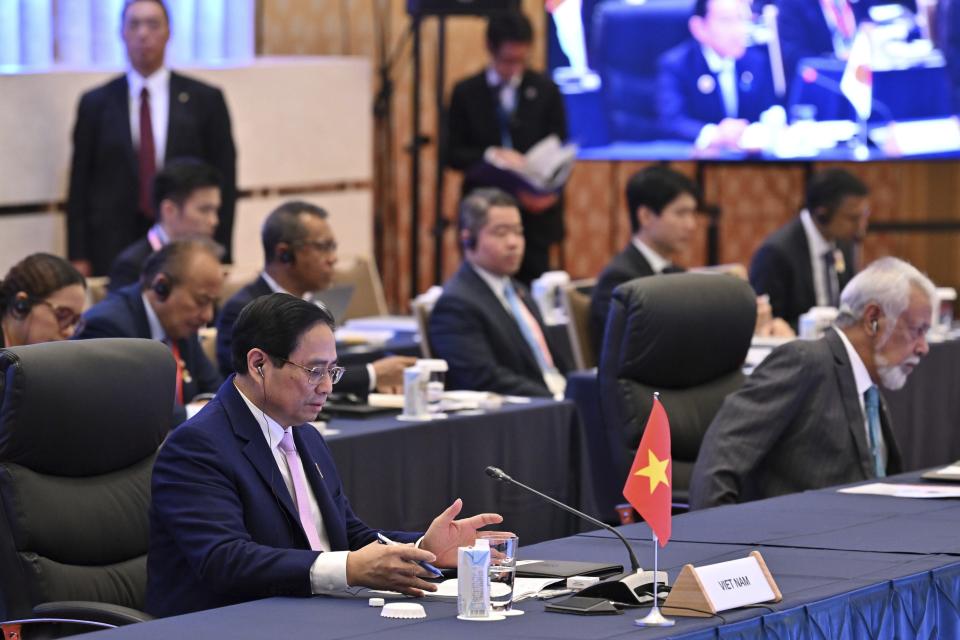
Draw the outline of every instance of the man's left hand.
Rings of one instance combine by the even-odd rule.
[[[462,501],[459,497],[442,513],[433,520],[424,537],[420,547],[433,553],[437,558],[436,565],[444,567],[453,567],[457,565],[457,548],[463,546],[470,546],[474,543],[478,529],[488,525],[501,523],[504,519],[499,514],[491,513],[484,513],[459,520],[454,520],[462,508]]]

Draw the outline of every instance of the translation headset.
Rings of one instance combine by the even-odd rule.
[[[262,363],[260,366],[259,364],[256,368],[261,378],[264,378],[263,367]]]
[[[11,305],[11,311],[15,318],[22,320],[29,314],[35,302],[29,297],[22,297],[18,294],[14,299]]]
[[[871,323],[871,327],[874,332],[878,332],[878,320],[874,319]]]
[[[822,225],[827,225],[833,217],[833,212],[825,207],[821,207],[816,210],[812,212],[813,217]]]
[[[286,248],[278,251],[277,255],[277,259],[282,263],[291,265],[295,263],[295,255],[290,248]]]
[[[157,298],[161,301],[166,301],[170,296],[172,287],[171,283],[171,279],[168,274],[161,272],[155,278],[151,287]]]
[[[477,239],[475,235],[468,231],[463,240],[463,246],[468,249],[472,250],[476,249]]]

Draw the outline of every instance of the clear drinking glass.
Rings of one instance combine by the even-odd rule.
[[[490,545],[491,557],[489,572],[491,609],[494,614],[509,615],[521,615],[522,611],[513,611],[512,606],[516,568],[516,556],[518,545],[518,537],[515,533],[496,531],[480,531],[478,537],[487,539]]]

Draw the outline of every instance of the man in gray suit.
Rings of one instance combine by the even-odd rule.
[[[690,492],[691,508],[700,508],[767,497],[869,479],[900,471],[900,457],[887,412],[877,392],[877,383],[889,389],[900,389],[928,348],[925,336],[930,327],[935,297],[934,285],[914,267],[896,258],[882,258],[854,277],[842,292],[840,317],[823,338],[815,341],[796,340],[773,351],[752,374],[740,391],[728,397],[707,431],[692,476]]]

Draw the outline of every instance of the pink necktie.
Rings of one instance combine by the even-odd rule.
[[[322,550],[316,524],[311,515],[308,486],[292,434],[291,429],[286,429],[278,446],[285,456],[291,476],[295,494],[295,499],[301,524],[309,540],[311,549],[317,551]]]

